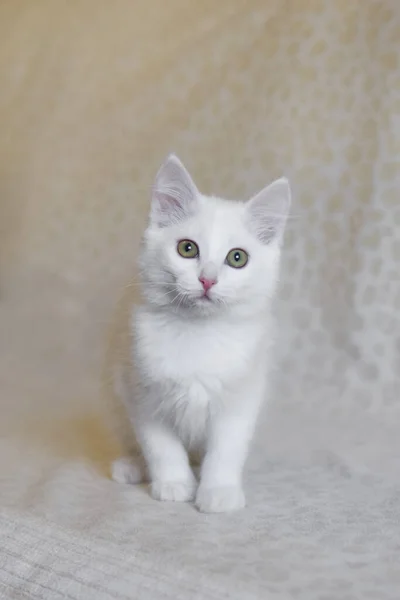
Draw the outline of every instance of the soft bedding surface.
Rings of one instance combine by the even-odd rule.
[[[400,417],[400,198],[400,5],[395,0],[203,1],[77,0],[72,2],[2,0],[0,7],[0,436],[0,597],[84,600],[151,598],[352,600],[400,598],[400,446],[398,428]],[[136,253],[147,210],[151,180],[163,156],[174,149],[188,165],[203,191],[244,198],[283,173],[290,177],[294,192],[293,212],[286,238],[281,286],[276,306],[279,327],[271,399],[260,423],[246,474],[247,509],[232,515],[201,515],[191,506],[152,502],[144,487],[123,487],[110,482],[108,468],[119,449],[110,435],[107,360],[116,354],[109,337],[119,300],[135,288]]]

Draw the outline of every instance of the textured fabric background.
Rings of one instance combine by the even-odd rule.
[[[3,0],[0,5],[0,472],[1,519],[0,586],[4,597],[45,598],[240,598],[295,597],[307,599],[399,598],[398,558],[400,547],[399,513],[400,325],[400,3],[395,0],[168,0],[74,0]],[[107,361],[116,351],[109,333],[122,326],[116,306],[135,292],[135,266],[138,244],[147,213],[151,181],[161,160],[171,149],[181,157],[204,192],[246,198],[282,173],[290,177],[295,195],[287,235],[277,312],[280,324],[273,395],[260,427],[247,474],[249,508],[239,515],[213,518],[197,514],[191,506],[158,505],[141,488],[122,489],[107,480],[107,465],[118,450],[108,434]]]

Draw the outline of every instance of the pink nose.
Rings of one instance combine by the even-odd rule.
[[[203,277],[199,277],[199,280],[202,284],[205,292],[207,292],[210,288],[216,284],[216,280]]]

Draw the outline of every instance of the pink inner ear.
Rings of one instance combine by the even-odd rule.
[[[169,210],[172,208],[174,209],[181,208],[181,203],[174,197],[164,193],[156,193],[160,205],[163,210]]]
[[[157,191],[153,192],[152,212],[151,210],[152,217],[152,221],[160,227],[165,227],[173,224],[185,219],[187,211],[183,201],[166,192]]]
[[[171,221],[183,217],[184,213],[184,208],[181,202],[176,198],[167,194],[163,193],[157,193],[156,196],[158,200],[160,213],[165,217],[170,217]]]

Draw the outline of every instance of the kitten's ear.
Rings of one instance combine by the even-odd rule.
[[[262,243],[269,244],[274,238],[279,240],[282,238],[291,202],[291,193],[288,179],[284,178],[278,179],[268,186],[247,202],[247,212],[249,219],[249,225]]]
[[[181,221],[192,215],[196,209],[199,193],[197,188],[188,172],[176,155],[170,154],[160,168],[156,176],[152,192],[152,198],[150,216],[151,223],[159,227],[166,227]]]

